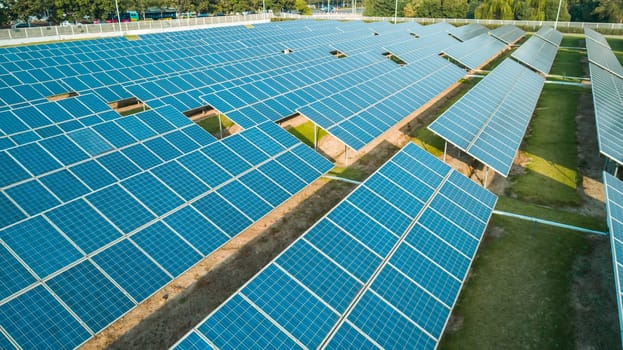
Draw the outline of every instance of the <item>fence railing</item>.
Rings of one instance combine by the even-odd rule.
[[[453,24],[463,24],[476,23],[489,26],[513,25],[519,27],[537,29],[547,25],[553,27],[555,24],[559,31],[566,32],[582,32],[583,28],[587,27],[598,31],[607,33],[614,32],[623,34],[623,23],[604,23],[582,22],[569,22],[539,21],[511,20],[468,19],[440,18],[421,18],[397,17],[398,22],[414,21],[423,24],[430,24],[444,21]],[[299,19],[356,19],[370,21],[393,21],[395,17],[369,17],[345,12],[341,13],[322,14],[318,14],[307,16],[285,13],[280,14],[280,17],[286,18]]]
[[[250,22],[273,19],[273,14],[251,14],[253,15],[201,17],[171,20],[143,21],[120,23],[84,24],[68,26],[56,26],[21,28],[0,30],[0,44],[8,45],[12,43],[57,40],[95,36],[111,36],[127,34],[136,34],[214,25],[242,24]],[[582,32],[584,27],[588,27],[606,34],[623,34],[623,23],[560,22],[544,21],[496,20],[470,19],[420,18],[411,18],[399,17],[397,21],[414,21],[424,24],[434,23],[444,21],[455,24],[462,24],[477,23],[490,26],[513,25],[527,29],[537,29],[545,25],[554,26],[555,23],[559,31],[566,32]],[[367,17],[360,14],[346,13],[317,14],[309,16],[305,16],[287,13],[282,13],[277,17],[291,19],[354,19],[372,21],[393,21],[393,17]]]
[[[0,41],[39,41],[36,39],[51,40],[60,40],[75,37],[100,36],[108,36],[146,32],[153,32],[213,25],[242,24],[242,23],[266,20],[270,18],[271,14],[254,14],[250,15],[230,16],[219,16],[203,17],[169,20],[145,21],[114,23],[90,24],[84,24],[64,26],[32,27],[0,30]]]

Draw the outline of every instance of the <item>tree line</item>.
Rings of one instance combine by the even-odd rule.
[[[499,19],[532,20],[555,20],[560,0],[398,0],[398,15],[406,17]],[[56,23],[66,20],[74,22],[96,19],[104,19],[115,14],[115,0],[0,0],[0,23],[5,24],[19,20],[26,21],[30,17],[45,18],[47,22]],[[225,14],[249,11],[260,11],[263,6],[263,0],[117,0],[121,12],[132,10],[143,13],[150,8],[175,8],[181,14],[190,12],[210,14]],[[621,23],[623,19],[623,0],[563,0],[559,20],[564,21],[601,22]],[[395,0],[359,0],[365,7],[364,16],[394,16]],[[315,0],[264,0],[266,8],[276,11],[288,11],[293,10],[309,13],[308,4]],[[329,0],[332,6],[340,6],[345,0]],[[346,2],[346,6],[350,6],[350,2]]]
[[[17,21],[26,21],[31,18],[43,19],[51,24],[56,24],[66,20],[73,22],[88,22],[94,19],[104,20],[116,14],[115,0],[0,0],[0,23],[5,24]],[[220,14],[241,13],[247,11],[253,11],[258,12],[262,10],[265,3],[266,9],[283,10],[287,11],[294,10],[311,13],[305,0],[160,0],[118,0],[119,12],[136,11],[141,15],[149,9],[160,8],[175,8],[180,15],[188,13],[216,15]]]
[[[398,0],[398,15],[406,17],[441,18],[463,18],[488,19],[552,21],[556,19],[560,0],[413,0]],[[623,23],[623,0],[562,0],[559,20],[563,21]],[[395,9],[395,0],[363,0],[365,7],[364,15],[371,16],[393,16]]]

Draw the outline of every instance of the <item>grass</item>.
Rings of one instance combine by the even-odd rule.
[[[576,189],[579,178],[577,171],[577,142],[574,135],[576,126],[575,117],[579,95],[586,92],[581,88],[565,86],[545,85],[537,108],[530,125],[530,130],[524,141],[522,152],[529,158],[525,173],[514,177],[511,191],[524,200],[536,203],[560,205],[578,205],[582,202]]]
[[[561,47],[580,48],[585,48],[585,44],[584,43],[585,41],[584,36],[565,34],[567,35],[564,35],[560,45]]]
[[[501,216],[494,215],[489,225],[490,230],[483,240],[467,280],[453,312],[453,317],[440,344],[440,349],[556,349],[576,348],[579,341],[597,348],[619,348],[618,325],[614,325],[616,317],[608,318],[615,309],[612,293],[608,238]],[[556,207],[582,204],[576,189],[578,184],[576,127],[575,118],[578,98],[586,89],[556,85],[546,85],[522,148],[531,159],[525,173],[514,176],[509,193],[514,196],[500,196],[495,209],[606,232],[605,218],[577,214]],[[579,63],[583,55],[576,50],[560,50],[553,67],[552,72],[575,75],[584,71]],[[579,38],[565,38],[564,46],[579,46]]]
[[[363,170],[352,167],[335,167],[327,174],[329,175],[341,177],[356,181],[362,181],[366,179],[370,174]]]
[[[584,228],[606,232],[608,229],[605,220],[601,218],[592,217],[574,214],[567,211],[545,206],[528,203],[507,197],[499,197],[496,209],[498,210],[529,216]]]
[[[287,129],[288,131],[304,143],[311,147],[315,146],[314,145],[314,125],[310,120],[297,126]],[[319,142],[323,137],[327,135],[327,133],[323,128],[318,128],[318,136],[317,141]]]
[[[219,122],[218,117],[214,116],[200,120],[197,124],[210,133],[214,135],[218,135],[220,131],[219,126]],[[226,129],[234,125],[234,122],[229,119],[224,115],[220,115],[221,118],[222,128]]]
[[[572,275],[570,269],[577,256],[589,254],[591,248],[586,235],[541,225],[532,225],[520,220],[495,216],[491,223],[499,230],[500,238],[488,237],[484,239],[475,264],[455,309],[454,316],[464,317],[461,329],[447,334],[442,340],[440,349],[565,349],[574,348],[574,332],[572,319],[571,294]]]
[[[550,71],[550,74],[555,75],[567,76],[576,77],[584,77],[588,74],[585,73],[583,65],[577,63],[586,57],[586,52],[575,49],[566,49],[560,48],[558,52],[555,62]]]
[[[607,38],[607,40],[611,48],[621,63],[623,64],[623,39],[617,38]]]

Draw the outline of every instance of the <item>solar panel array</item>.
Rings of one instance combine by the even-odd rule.
[[[458,101],[428,127],[432,131],[490,167],[503,176],[507,176],[526,130],[543,87],[545,79],[531,70],[512,60],[506,59]]]
[[[623,137],[623,77],[623,73],[623,69],[603,36],[597,32],[586,29],[586,43],[589,59],[589,65],[593,96],[599,149],[602,154],[618,163],[623,165],[623,145],[620,141]]]
[[[538,36],[532,36],[514,52],[513,51],[512,57],[524,64],[544,74],[548,74],[556,56],[559,46],[553,44],[549,41],[545,40]]]
[[[605,172],[604,171],[603,176],[606,198],[607,218],[610,234],[610,238],[614,270],[614,277],[619,318],[619,326],[621,330],[622,342],[623,340],[623,181]]]
[[[176,349],[219,348],[224,349],[281,348],[393,348],[434,349],[439,341],[475,255],[497,199],[495,195],[482,188],[415,145],[410,143],[398,153],[270,264],[176,344]]]
[[[558,45],[559,47],[563,37],[562,33],[561,33],[554,29],[548,26],[545,26],[535,33],[535,36],[539,37],[544,40],[545,40],[558,47]]]
[[[507,44],[485,33],[461,43],[443,50],[443,53],[471,70],[477,69],[499,54],[509,46]]]
[[[460,41],[463,42],[476,37],[483,34],[488,33],[489,29],[479,24],[475,23],[468,24],[448,30],[448,34],[456,38]]]
[[[420,62],[387,72],[381,69],[371,71],[376,75],[367,81],[354,81],[344,87],[341,91],[318,100],[298,109],[298,112],[311,120],[317,125],[326,130],[353,150],[359,150],[433,98],[445,90],[463,76],[465,72],[454,65],[436,56],[432,56]],[[389,80],[395,82],[390,85],[383,83]]]
[[[589,62],[599,66],[601,68],[607,70],[623,80],[623,67],[606,40],[601,34],[589,28],[585,28],[585,32],[587,40],[585,40]]]
[[[623,164],[623,146],[621,142],[623,135],[623,80],[610,72],[601,68],[593,63],[589,63],[596,122],[599,149],[601,153],[620,164]]]
[[[0,323],[7,341],[23,348],[74,348],[114,321],[331,168],[332,164],[275,124],[265,123],[218,141],[171,106],[163,106],[123,118],[94,95],[87,95],[4,111],[2,129],[9,139],[32,139],[19,145],[5,145],[0,153],[0,240],[2,285],[0,299]]]
[[[525,32],[519,28],[512,25],[505,25],[490,31],[489,34],[499,40],[509,45],[514,43],[522,37],[524,36]]]

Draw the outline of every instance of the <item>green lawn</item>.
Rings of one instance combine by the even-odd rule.
[[[517,219],[494,216],[490,225],[496,226],[496,237],[489,236],[484,239],[468,279],[454,311],[454,316],[463,319],[459,331],[446,333],[440,345],[441,349],[574,349],[573,311],[570,296],[572,280],[571,267],[577,256],[589,254],[590,246],[586,235],[541,225],[533,225]]]
[[[622,64],[623,64],[623,39],[619,38],[608,38],[607,40],[611,48]]]
[[[565,34],[567,35],[564,35],[560,45],[562,47],[581,48],[585,48],[585,41],[584,36]]]
[[[588,92],[583,88],[547,84],[544,88],[521,151],[529,158],[525,173],[514,177],[511,191],[522,199],[531,202],[558,205],[579,205],[581,200],[576,188],[578,183],[577,164],[577,142],[575,137],[577,101],[580,95]]]
[[[586,57],[586,52],[578,49],[568,49],[560,48],[558,52],[555,63],[549,73],[553,75],[558,75],[570,77],[584,77],[588,76],[588,71],[585,72],[584,66],[577,63]]]
[[[197,124],[207,131],[211,134],[215,135],[219,135],[220,130],[219,127],[219,122],[218,117],[214,116],[200,120]],[[226,129],[234,125],[234,122],[229,119],[224,115],[220,115],[221,119],[222,129]]]
[[[288,129],[286,129],[300,140],[312,148],[314,145],[314,126],[313,122],[309,121]],[[323,137],[327,135],[327,133],[323,128],[318,128],[317,142],[319,142]]]
[[[454,310],[453,317],[440,343],[440,349],[577,349],[577,340],[596,348],[612,349],[620,348],[613,291],[611,265],[607,236],[592,235],[511,218],[494,215]],[[579,205],[582,201],[576,189],[578,183],[576,126],[575,119],[579,95],[591,92],[582,88],[546,84],[522,147],[530,159],[525,172],[512,178],[509,196],[500,196],[495,209],[606,232],[605,218],[585,216],[557,208]],[[584,69],[580,63],[584,55],[575,50],[560,50],[552,70],[554,74],[578,75]],[[580,46],[579,39],[566,37],[563,46]]]

